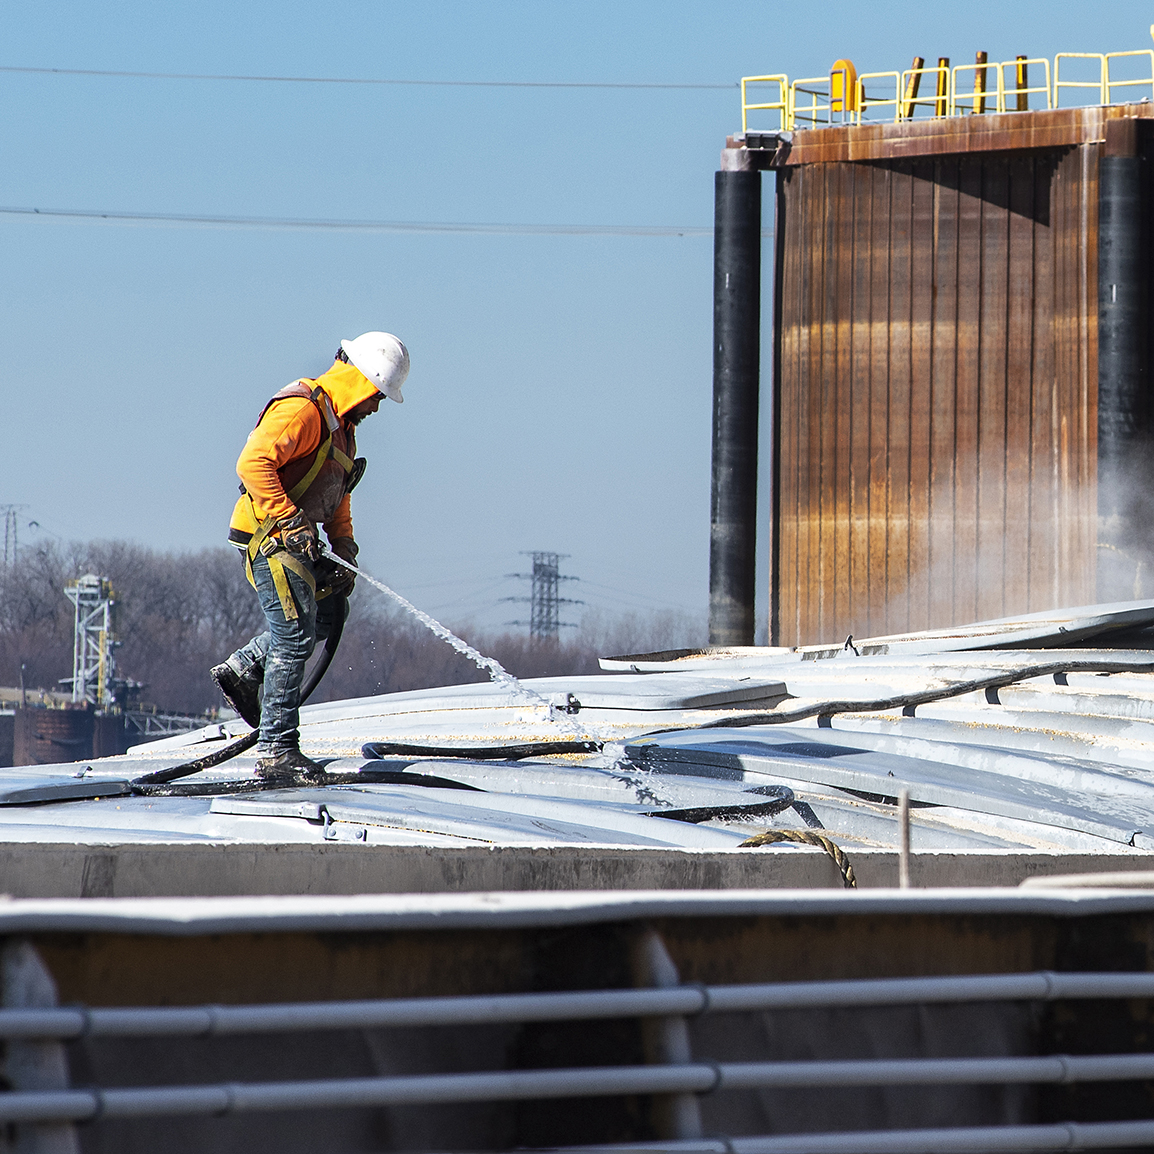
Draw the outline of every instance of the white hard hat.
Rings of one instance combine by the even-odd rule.
[[[385,395],[398,403],[403,403],[401,388],[409,372],[410,362],[408,351],[400,339],[388,332],[367,332],[352,340],[341,340],[341,347],[352,364]]]

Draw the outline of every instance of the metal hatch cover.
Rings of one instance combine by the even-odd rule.
[[[14,806],[56,801],[79,800],[126,795],[132,791],[128,780],[85,776],[85,770],[67,776],[7,769],[0,776],[0,806]]]
[[[316,787],[284,790],[277,795],[237,795],[213,800],[209,812],[222,815],[296,818],[317,823],[354,823],[362,826],[407,829],[486,842],[557,842],[566,843],[659,845],[707,848],[734,848],[746,835],[690,823],[657,820],[637,804],[599,805],[538,797],[471,792],[446,791],[450,796],[437,796],[440,790],[420,789],[405,794],[389,787],[366,786],[360,789]]]

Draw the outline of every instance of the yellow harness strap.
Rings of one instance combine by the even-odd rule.
[[[316,405],[322,416],[322,423],[327,433],[320,445],[308,471],[286,495],[295,505],[312,484],[330,456],[335,456],[345,469],[346,473],[352,468],[351,463],[347,466],[343,463],[349,459],[332,446],[332,426],[321,405],[320,398],[326,396],[318,385],[313,391],[310,400]],[[339,460],[344,456],[344,461]]]
[[[274,581],[275,587],[287,620],[296,620],[299,614],[285,570],[290,569],[305,581],[315,596],[316,589],[315,579],[305,566],[282,547],[266,556]]]
[[[252,565],[258,552],[265,554],[286,619],[295,621],[299,614],[285,570],[290,569],[305,581],[315,596],[317,592],[315,579],[305,566],[286,550],[273,535],[277,519],[270,517],[258,523],[251,496],[246,493],[252,523],[258,525],[246,548],[246,575],[250,584],[256,588]],[[354,461],[332,444],[333,421],[337,420],[334,412],[332,419],[323,411],[321,398],[328,400],[322,389],[317,385],[309,398],[319,409],[327,434],[320,445],[308,471],[286,495],[295,505],[307,491],[328,459],[335,459],[348,476],[355,467]],[[327,588],[320,593],[322,597],[329,593]]]
[[[250,584],[256,587],[252,564],[258,552],[263,553],[268,563],[278,597],[287,620],[297,620],[299,613],[285,570],[290,569],[305,581],[315,596],[316,590],[315,579],[306,567],[284,548],[278,540],[271,535],[276,523],[276,518],[270,517],[259,523],[246,548],[246,576]],[[248,496],[249,509],[255,523],[256,517],[251,496]]]

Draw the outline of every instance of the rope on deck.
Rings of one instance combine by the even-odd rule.
[[[845,888],[857,888],[856,876],[852,865],[840,847],[822,834],[808,830],[777,830],[771,829],[748,839],[740,844],[738,848],[755,848],[783,841],[809,844],[822,849],[833,859],[841,874]]]

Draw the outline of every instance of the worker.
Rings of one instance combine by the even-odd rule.
[[[322,555],[317,526],[324,528],[332,554],[354,565],[358,553],[350,511],[350,493],[364,472],[365,458],[355,459],[355,426],[378,409],[383,397],[403,403],[401,388],[409,372],[409,355],[403,343],[390,333],[368,332],[352,340],[342,340],[332,367],[316,379],[299,379],[277,393],[263,409],[236,465],[242,488],[231,519],[229,541],[244,553],[247,578],[256,591],[268,628],[210,671],[228,704],[259,733],[256,775],[269,780],[324,782],[324,769],[299,750],[299,709],[305,665],[316,644],[328,636],[336,612],[344,613],[356,576]]]

